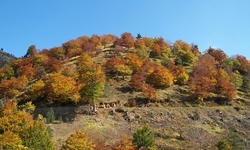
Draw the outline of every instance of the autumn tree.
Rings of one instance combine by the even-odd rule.
[[[116,150],[135,150],[135,148],[132,142],[132,139],[127,137],[124,137],[121,142],[121,144],[117,145],[113,148],[111,149]]]
[[[247,59],[245,59],[247,58],[241,55],[237,55],[235,59],[240,63],[240,65],[236,66],[236,68],[241,74],[246,75],[248,73],[248,69],[250,65]]]
[[[62,48],[64,47],[53,47],[55,48],[51,48],[48,53],[50,54],[47,54],[51,57],[53,57],[59,60],[62,60],[64,58],[65,54],[65,49]]]
[[[174,52],[177,56],[176,60],[180,59],[179,60],[181,61],[182,65],[188,65],[193,63],[194,61],[195,56],[192,52],[191,50],[191,46],[185,42],[181,40],[177,40],[174,44],[173,46],[173,50]]]
[[[5,65],[4,67],[0,68],[0,83],[2,79],[3,80],[6,80],[10,79],[10,78],[15,76],[15,72],[13,68],[12,69],[11,65]]]
[[[81,54],[82,52],[82,45],[79,40],[71,40],[63,44],[63,49],[65,49],[66,54],[68,58],[70,58]]]
[[[108,44],[111,44],[114,40],[115,38],[116,37],[110,34],[104,34],[106,35],[102,35],[101,38],[101,42],[104,47]]]
[[[150,49],[144,48],[146,49],[140,49],[136,51],[137,55],[143,60],[145,60],[149,58],[150,54]]]
[[[168,87],[174,84],[173,83],[174,78],[170,71],[166,68],[162,66],[157,66],[153,71],[153,72],[148,74],[146,78],[146,82],[154,86],[154,87],[165,88],[163,87]]]
[[[71,77],[75,79],[79,76],[78,71],[77,73],[76,65],[74,64],[66,64],[68,65],[64,65],[61,71],[61,74],[65,75],[63,76]]]
[[[14,149],[23,150],[27,148],[22,144],[22,139],[17,135],[19,134],[16,134],[8,130],[4,132],[5,133],[0,134],[0,149],[4,149],[9,150]]]
[[[142,66],[143,64],[143,60],[134,53],[129,53],[131,54],[127,54],[125,58],[127,61],[127,65],[135,72],[139,70]]]
[[[139,72],[138,72],[133,75],[132,76],[130,83],[130,87],[135,90],[140,91],[144,88],[143,87],[146,77],[145,79],[145,73],[144,75],[142,71],[141,71]]]
[[[208,97],[210,93],[211,92],[215,90],[215,89],[214,85],[216,84],[216,80],[215,77],[217,73],[216,68],[216,63],[215,58],[208,54],[203,54],[205,55],[200,56],[195,67],[194,68],[191,76],[189,85],[191,90],[193,91],[193,96],[198,99],[202,101],[203,101],[203,99]]]
[[[153,56],[161,56],[161,48],[159,44],[153,44],[151,47],[153,54]]]
[[[216,90],[214,92],[222,96],[226,97],[227,100],[231,100],[235,98],[236,96],[236,90],[234,85],[230,82],[230,78],[227,73],[226,73],[224,69],[220,68],[218,68],[218,70],[216,78],[217,84],[216,83],[215,88]]]
[[[188,65],[193,63],[194,62],[194,58],[195,58],[194,54],[188,51],[188,52],[181,50],[180,50],[178,54],[178,56],[181,61],[182,65]]]
[[[242,87],[243,83],[243,78],[241,74],[237,71],[237,70],[233,72],[234,79],[234,83],[237,88],[238,88]]]
[[[45,82],[44,89],[46,93],[46,98],[49,103],[55,104],[59,104],[71,103],[75,104],[77,103],[79,99],[79,95],[77,90],[76,89],[75,84],[76,84],[74,79],[70,77],[63,76],[62,74],[58,73],[53,73],[55,74],[51,74],[45,78]]]
[[[143,39],[139,38],[138,40],[138,37],[135,41],[134,45],[136,49],[145,49],[146,48],[145,41],[144,43]]]
[[[223,50],[217,49],[217,50],[210,47],[207,51],[210,55],[214,57],[216,61],[218,61],[221,65],[222,62],[226,60],[227,57]]]
[[[47,62],[44,62],[43,65],[45,69],[46,72],[49,73],[56,73],[61,71],[62,66],[61,61],[57,59],[52,57],[53,58],[48,59]]]
[[[45,91],[45,82],[44,84],[43,79],[42,81],[41,79],[37,81],[30,86],[26,93],[27,93],[27,95],[26,99],[29,101],[38,102],[42,101],[45,97],[46,92]]]
[[[119,75],[127,75],[126,71],[130,71],[129,72],[131,75],[132,71],[129,66],[126,65],[126,61],[124,59],[116,58],[118,57],[114,57],[110,58],[106,63],[105,66],[106,70],[109,74],[114,76]]]
[[[195,56],[199,56],[201,54],[199,50],[198,45],[192,44],[191,45],[191,49],[190,50]]]
[[[54,142],[53,144],[52,139],[49,135],[48,132],[42,122],[33,120],[33,116],[26,112],[18,109],[17,103],[15,102],[8,101],[3,108],[0,113],[0,148],[3,149],[36,149],[44,149],[49,150],[54,149]]]
[[[188,80],[189,80],[189,76],[186,72],[184,68],[180,66],[175,66],[177,67],[174,67],[173,71],[174,81],[178,84],[182,85],[187,84]]]
[[[125,78],[125,76],[130,75],[133,73],[133,70],[130,68],[131,67],[125,64],[119,64],[121,65],[116,65],[115,68],[116,72],[118,75],[123,77],[124,80]]]
[[[42,66],[48,62],[49,58],[47,55],[43,54],[39,54],[35,55],[32,59],[32,61],[31,61],[33,66]]]
[[[21,91],[24,90],[24,89],[27,85],[28,84],[28,80],[27,80],[26,76],[21,76],[23,77],[15,78],[13,77],[9,80],[3,80],[0,85],[0,97],[13,98],[19,94],[20,94]]]
[[[154,43],[154,39],[146,37],[143,37],[142,39],[144,42],[146,47],[151,47]]]
[[[62,149],[65,150],[94,150],[95,147],[94,144],[91,143],[89,139],[87,139],[86,134],[85,135],[84,131],[77,130],[75,134],[70,135],[70,137],[66,140],[66,144],[64,145]]]
[[[29,79],[31,79],[35,77],[37,71],[36,68],[33,67],[32,64],[27,64],[29,65],[21,66],[20,67],[17,72],[18,74],[18,76],[22,77],[20,76],[25,76]]]
[[[92,35],[89,40],[89,42],[93,43],[95,47],[97,46],[101,46],[102,44],[101,45],[101,40],[100,36],[96,35]]]
[[[134,46],[134,39],[131,33],[126,32],[122,34],[121,37],[122,41],[123,41],[122,45],[127,46],[125,47],[130,48]]]
[[[187,52],[190,51],[191,48],[190,45],[185,42],[181,40],[177,40],[177,42],[176,40],[173,46],[176,51],[183,51]]]
[[[193,92],[193,96],[198,99],[202,101],[203,101],[203,99],[208,97],[210,93],[214,93],[218,94],[218,96],[224,97],[228,100],[230,100],[234,99],[236,95],[236,91],[234,85],[230,82],[230,78],[226,71],[218,66],[218,62],[216,62],[214,57],[209,54],[205,54],[201,56],[200,56],[196,65],[194,69],[193,70],[189,85],[191,89]]]
[[[155,88],[154,88],[148,84],[144,84],[142,91],[143,93],[143,97],[149,101],[149,102],[152,101],[154,102],[154,100],[155,102],[157,97]]]
[[[103,93],[105,82],[105,75],[100,66],[94,63],[92,59],[88,54],[84,53],[78,58],[78,69],[77,67],[80,76],[79,77],[79,84],[83,85],[82,86],[80,90],[80,93],[81,97],[85,99],[88,103],[93,105],[93,111],[96,112],[96,102],[97,102],[99,98]]]

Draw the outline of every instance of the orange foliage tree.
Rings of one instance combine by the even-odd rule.
[[[27,85],[28,84],[28,80],[27,80],[26,76],[21,76],[23,77],[15,78],[14,77],[9,80],[3,80],[0,85],[0,97],[13,98],[23,90],[24,90],[24,89]]]
[[[216,61],[218,61],[221,65],[222,62],[226,60],[227,57],[225,53],[223,53],[225,52],[219,49],[217,49],[217,50],[210,47],[208,50],[207,50],[210,55],[214,57]]]
[[[230,81],[231,80],[229,76],[225,70],[217,66],[219,65],[218,64],[215,60],[215,58],[208,54],[203,54],[205,55],[200,56],[196,65],[194,69],[193,70],[189,85],[191,89],[193,92],[193,96],[198,99],[202,101],[210,95],[210,93],[215,93],[219,95],[217,96],[222,96],[226,98],[227,100],[231,100],[235,98],[236,94],[236,90],[234,86]]]
[[[208,97],[210,93],[211,92],[215,90],[214,84],[216,84],[215,76],[217,72],[216,69],[216,63],[215,58],[208,54],[206,54],[201,56],[200,56],[195,67],[194,68],[192,72],[192,76],[191,76],[189,85],[192,91],[193,91],[193,95],[194,97],[199,99],[199,100],[203,101],[203,99]]]
[[[63,44],[63,50],[64,48],[67,56],[68,57],[70,57],[68,58],[73,57],[79,55],[82,53],[82,46],[80,41],[78,40],[72,40],[70,41],[69,41]]]
[[[94,44],[95,48],[97,46],[101,46],[101,40],[100,36],[96,35],[92,35],[89,40],[89,42]]]
[[[104,46],[111,43],[115,40],[115,36],[110,34],[105,35],[107,34],[101,36],[101,42],[104,47],[106,47]]]
[[[128,48],[130,48],[134,46],[134,39],[131,33],[126,32],[121,35],[122,42],[123,40],[122,45],[123,45],[127,47]]]
[[[247,57],[245,57],[241,55],[237,55],[235,59],[239,61],[238,62],[241,64],[237,66],[236,65],[236,69],[242,74],[246,75],[247,74],[249,70],[250,64],[246,58]]]
[[[36,68],[32,67],[32,64],[27,64],[29,65],[21,66],[20,67],[17,72],[18,72],[18,76],[25,76],[29,79],[33,79],[31,78],[35,77],[37,70]]]
[[[143,97],[149,101],[149,102],[152,101],[156,101],[156,99],[157,97],[155,88],[154,88],[148,84],[144,84],[142,92],[143,92]]]
[[[47,54],[51,57],[53,57],[57,59],[62,60],[64,58],[65,54],[65,50],[61,47],[53,47],[55,48],[51,48],[48,53],[50,54]]]

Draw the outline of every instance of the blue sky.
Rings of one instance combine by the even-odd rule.
[[[210,46],[224,50],[230,56],[240,54],[245,56],[250,59],[250,27],[250,0],[153,0],[71,0],[10,0],[0,0],[1,10],[0,17],[1,21],[0,26],[0,48],[19,57],[24,55],[31,44],[36,45],[37,49],[50,48],[60,45],[65,42],[83,35],[90,36],[94,34],[100,35],[107,34],[113,34],[119,36],[124,32],[129,32],[136,36],[139,32],[142,36],[153,37],[162,37],[167,41],[172,43],[179,39],[181,39],[190,44],[193,43],[198,45],[201,52],[203,52]]]

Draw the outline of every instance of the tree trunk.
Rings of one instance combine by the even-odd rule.
[[[97,108],[95,100],[93,100],[93,112],[96,113],[97,112]]]

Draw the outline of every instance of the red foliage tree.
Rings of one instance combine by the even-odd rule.
[[[143,87],[145,80],[145,76],[141,70],[140,72],[138,72],[132,76],[130,83],[130,87],[135,90],[140,91],[144,88]]]
[[[227,98],[228,100],[232,100],[236,96],[235,89],[234,85],[230,83],[229,79],[227,79],[228,75],[224,70],[219,67],[217,62],[216,62],[214,57],[209,54],[205,54],[201,56],[200,56],[196,65],[193,70],[190,81],[189,85],[191,90],[193,91],[193,96],[198,99],[202,101],[210,95],[210,93],[215,93],[219,95],[217,96],[223,96]]]
[[[144,98],[148,100],[149,102],[152,101],[156,101],[156,99],[157,97],[155,88],[154,88],[148,84],[144,84],[143,90],[142,90]]]
[[[193,96],[198,99],[202,101],[203,101],[203,99],[208,97],[210,93],[210,92],[214,91],[214,84],[216,83],[215,79],[216,71],[216,63],[215,59],[211,55],[207,54],[200,56],[196,65],[193,70],[189,85],[191,89],[193,92]]]
[[[122,34],[121,37],[121,38],[123,41],[122,45],[127,46],[125,47],[130,48],[134,46],[134,39],[131,33],[126,32]]]
[[[216,61],[219,61],[217,62],[221,63],[226,60],[227,57],[223,50],[217,49],[218,50],[211,48],[210,48],[206,51],[208,51],[208,53],[214,57]]]
[[[245,59],[247,58],[241,55],[237,55],[236,58],[236,60],[238,60],[240,64],[240,65],[235,68],[242,74],[246,74],[248,72],[248,68],[250,65],[247,59]]]

